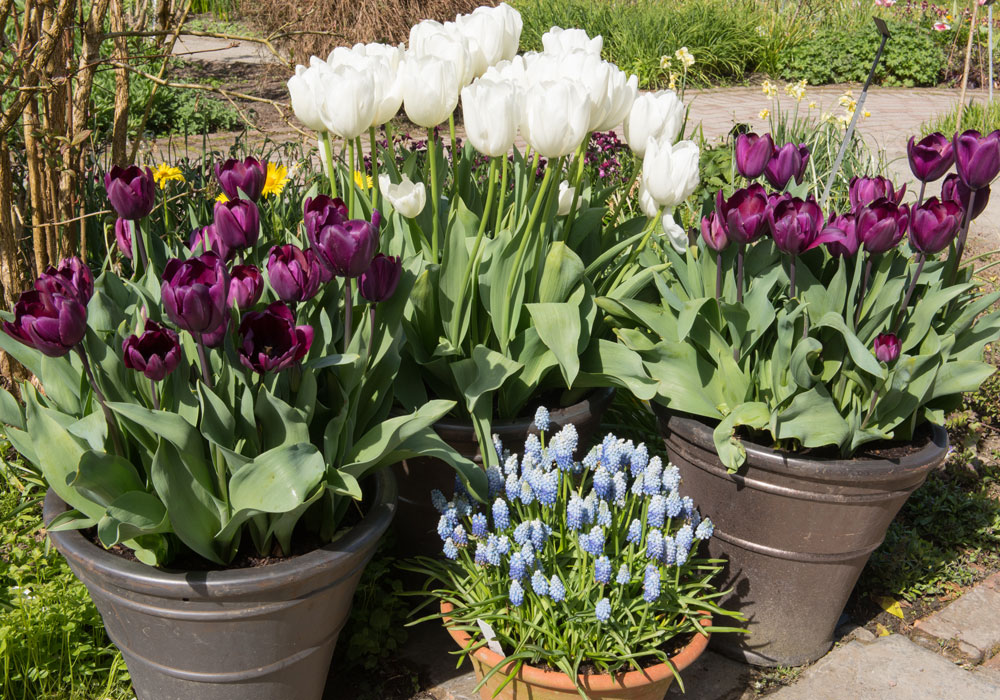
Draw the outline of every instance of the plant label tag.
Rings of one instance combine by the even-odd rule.
[[[477,618],[477,622],[483,634],[489,649],[502,657],[507,657],[500,644],[497,640],[495,632],[490,624],[483,620]]]

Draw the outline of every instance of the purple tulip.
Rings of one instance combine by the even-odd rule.
[[[852,257],[857,254],[861,243],[858,236],[856,216],[851,213],[840,215],[831,214],[823,233],[832,233],[831,229],[838,231],[842,237],[827,242],[827,250],[835,257]]]
[[[351,220],[338,224],[324,225],[309,239],[320,260],[335,275],[352,278],[359,276],[368,269],[378,247],[379,237],[378,224],[380,216],[376,209],[372,216],[372,222],[361,220]]]
[[[925,255],[931,255],[946,249],[958,233],[963,217],[963,211],[959,204],[952,201],[939,201],[936,197],[932,197],[913,210],[910,234],[910,241],[913,248]]]
[[[754,179],[761,175],[772,156],[774,149],[773,139],[770,133],[760,136],[754,133],[745,133],[737,135],[735,154],[737,168],[741,175],[749,179]]]
[[[239,199],[239,190],[242,190],[246,197],[255,202],[260,198],[266,181],[266,163],[261,163],[253,157],[249,157],[244,160],[230,159],[221,165],[215,163],[215,173],[222,190],[230,201],[235,201]]]
[[[376,303],[386,300],[393,296],[400,278],[402,269],[402,263],[400,257],[386,256],[380,253],[375,256],[368,270],[361,275],[359,281],[359,289],[362,296],[370,302]]]
[[[127,259],[132,260],[133,255],[132,248],[132,224],[130,220],[119,217],[115,223],[115,234],[117,246],[120,251]]]
[[[788,143],[774,151],[764,170],[764,177],[775,190],[783,190],[793,176],[796,183],[801,185],[810,154],[808,147],[804,144]]]
[[[791,255],[796,256],[821,244],[843,238],[843,233],[837,229],[824,228],[824,218],[820,208],[811,195],[807,200],[786,196],[777,201],[773,207],[767,210],[766,218],[776,245],[779,249]]]
[[[901,345],[897,336],[891,333],[878,334],[874,341],[874,352],[876,357],[880,362],[887,363],[892,362],[899,357],[901,349]]]
[[[305,199],[303,211],[303,219],[309,240],[313,240],[314,236],[324,227],[329,225],[342,224],[349,219],[348,210],[344,201],[339,198],[335,199],[325,195]]]
[[[897,205],[885,199],[880,199],[856,212],[857,235],[867,253],[871,254],[882,253],[895,248],[906,233],[909,220],[909,205]]]
[[[215,231],[221,241],[231,249],[239,249],[251,247],[257,242],[260,232],[260,221],[258,208],[252,201],[236,199],[225,202],[216,202],[214,209],[214,219]]]
[[[856,211],[880,199],[886,199],[893,203],[898,205],[903,198],[906,188],[905,184],[897,192],[891,180],[881,177],[855,177],[850,181],[849,196],[852,210]]]
[[[294,317],[290,309],[282,302],[274,302],[262,312],[250,312],[245,314],[239,326],[240,341],[238,349],[241,363],[247,368],[262,374],[269,371],[280,371],[304,358],[310,348],[313,338],[313,330],[309,325],[296,326]]]
[[[237,308],[242,310],[250,307],[257,303],[262,294],[264,285],[263,277],[259,269],[252,265],[237,265],[232,268],[227,299],[227,303],[230,308],[235,304]]]
[[[160,381],[175,370],[180,362],[182,355],[177,333],[170,329],[147,318],[142,335],[131,335],[124,341],[122,346],[124,363],[127,368],[140,372],[150,380]]]
[[[154,204],[154,180],[152,170],[148,167],[144,169],[134,165],[124,168],[115,165],[104,177],[105,188],[109,201],[119,217],[130,220],[138,220],[144,218],[152,211]]]
[[[228,334],[235,329],[231,308],[227,308],[224,315],[224,321],[212,332],[203,334],[202,338],[202,342],[206,348],[218,348],[222,347]]]
[[[292,244],[271,247],[267,267],[268,277],[272,288],[280,299],[285,302],[300,302],[312,298],[317,292],[322,282],[323,275],[319,258],[312,249],[303,250]]]
[[[908,142],[907,152],[911,171],[917,179],[923,182],[932,182],[942,177],[951,167],[955,159],[952,143],[942,133],[938,132],[926,136],[917,143],[912,135]]]
[[[200,244],[202,248],[202,252],[213,252],[223,259],[228,261],[235,256],[236,250],[225,244],[219,237],[216,228],[214,224],[210,224],[193,231],[187,246],[192,252],[196,251]]]
[[[2,328],[11,337],[51,357],[60,357],[66,354],[84,338],[87,327],[87,309],[76,297],[59,293],[52,294],[34,289],[22,293],[14,307],[14,321],[4,321]]]
[[[725,249],[729,243],[729,239],[725,229],[719,222],[720,220],[717,212],[713,211],[706,217],[702,217],[701,228],[702,236],[709,248],[719,252]]]
[[[73,257],[62,260],[57,268],[50,266],[44,272],[36,281],[34,286],[39,291],[49,294],[63,294],[75,298],[86,307],[92,297],[94,290],[93,276],[89,267],[79,257]]]
[[[769,200],[763,187],[757,183],[736,191],[727,201],[723,199],[721,190],[717,192],[715,212],[720,223],[724,225],[729,239],[740,246],[752,243],[767,231],[767,222],[765,213],[769,205]]]
[[[229,275],[221,258],[215,252],[210,252],[186,260],[172,259],[168,261],[164,270],[161,291],[162,302],[168,317],[174,324],[196,336],[210,333],[218,328],[225,320],[225,313],[228,309],[227,300],[229,284]]]
[[[1000,130],[996,130],[985,136],[974,130],[969,130],[960,135],[956,134],[953,141],[955,153],[956,169],[963,183],[972,190],[979,190],[989,185],[1000,171]]]
[[[942,184],[941,199],[958,203],[966,213],[969,206],[971,191],[961,180],[957,174],[952,173],[947,176]],[[987,186],[976,191],[976,195],[973,208],[970,217],[970,221],[976,219],[985,209],[989,202],[991,188]]]

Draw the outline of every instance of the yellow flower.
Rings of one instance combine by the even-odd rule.
[[[668,55],[664,55],[660,57],[659,63],[661,70],[665,71],[670,67],[671,59]]]
[[[678,74],[672,71],[669,75],[668,89],[672,90],[676,90],[677,84]]]
[[[173,181],[186,182],[179,168],[169,166],[164,163],[160,163],[153,172],[154,182],[162,189],[164,189],[168,181]]]
[[[818,104],[814,101],[810,101],[808,104],[808,108],[810,109],[814,109],[818,108]]]
[[[766,119],[770,116],[770,112],[767,108],[760,110],[759,115],[758,115],[760,119]]]
[[[275,194],[274,195],[280,194],[288,180],[288,172],[286,167],[268,161],[267,165],[266,180],[262,192],[265,195]]]
[[[848,90],[839,98],[838,103],[845,108],[849,108],[849,105],[857,103],[853,98],[851,90]]]
[[[871,115],[870,111],[866,110],[862,113],[863,118],[867,118],[871,116]]]
[[[371,189],[373,186],[373,180],[371,176],[359,171],[354,171],[354,181],[357,186],[362,189]]]
[[[762,93],[769,97],[773,97],[777,95],[777,87],[768,80],[765,80],[762,85]]]
[[[675,56],[685,69],[689,68],[695,63],[695,59],[686,46],[683,46],[675,52]]]
[[[786,94],[793,96],[797,101],[801,101],[805,96],[805,87],[801,81],[798,83],[790,83],[786,84],[785,89]]]
[[[219,202],[224,203],[230,201],[225,193],[220,193],[216,198],[215,202]]]

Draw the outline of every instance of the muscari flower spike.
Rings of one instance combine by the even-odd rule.
[[[613,475],[612,483],[613,501],[617,507],[624,507],[627,501],[628,487],[627,480],[624,472],[620,471]]]
[[[553,574],[549,584],[549,597],[555,602],[561,602],[565,599],[566,591],[565,587],[561,580],[557,575]]]
[[[672,518],[678,517],[681,513],[683,509],[683,503],[677,491],[673,489],[666,498],[666,513],[667,517]]]
[[[577,531],[581,529],[584,523],[584,502],[574,493],[570,501],[567,505],[566,512],[566,519],[567,527],[572,531]]]
[[[672,565],[677,563],[677,544],[672,536],[667,535],[664,539],[664,556],[663,563],[667,565]]]
[[[657,529],[649,530],[646,542],[646,557],[651,560],[659,562],[663,560],[664,554],[664,539],[661,531]]]
[[[642,524],[638,518],[631,521],[626,538],[627,542],[633,544],[640,544],[642,537]]]
[[[444,541],[443,550],[444,555],[449,559],[454,560],[458,557],[458,550],[456,544],[450,536]]]
[[[645,569],[643,581],[643,598],[648,603],[653,603],[660,597],[660,571],[658,567],[652,564],[648,564]]]
[[[514,580],[518,580],[524,577],[527,568],[521,552],[515,552],[511,557],[509,564],[509,577]]]
[[[493,521],[495,530],[500,531],[506,530],[509,526],[509,510],[506,502],[498,497],[494,502],[492,508]]]
[[[606,622],[610,619],[611,611],[611,606],[608,598],[602,598],[597,604],[595,608],[595,617],[600,622]]]
[[[541,596],[546,596],[549,592],[549,582],[540,570],[536,570],[532,576],[531,582],[532,588],[536,595]]]
[[[488,529],[488,522],[485,513],[477,513],[472,516],[471,522],[472,528],[472,536],[478,538],[482,538],[486,536]]]
[[[549,431],[550,421],[550,417],[548,409],[543,406],[539,406],[534,417],[534,424],[537,430],[544,432]]]
[[[518,607],[523,603],[524,597],[524,591],[519,581],[517,580],[513,580],[510,585],[509,590],[509,599],[512,605]]]
[[[695,531],[695,537],[700,540],[707,540],[711,538],[714,532],[714,525],[709,518],[706,518],[700,522]]]
[[[468,543],[468,539],[466,531],[463,525],[459,524],[453,529],[452,539],[458,547],[465,547]]]
[[[648,451],[644,443],[633,449],[630,461],[630,471],[632,476],[636,477],[644,471],[649,461]]]
[[[504,478],[500,468],[494,465],[488,468],[486,471],[488,483],[488,493],[489,497],[494,498],[501,493],[504,487]]]
[[[435,488],[431,493],[431,499],[433,507],[440,513],[444,513],[447,508],[448,504],[447,500],[441,491]]]
[[[610,508],[607,501],[601,500],[598,505],[598,510],[596,520],[597,524],[603,527],[610,527],[612,522],[612,516]]]
[[[596,583],[605,584],[609,583],[611,576],[611,565],[610,561],[606,555],[603,555],[595,561],[595,573],[594,575]]]
[[[665,491],[673,491],[678,489],[680,484],[681,479],[679,470],[675,465],[669,464],[663,471],[662,479],[663,485]]]
[[[650,498],[647,514],[647,523],[650,527],[657,528],[662,528],[665,522],[666,510],[666,498],[661,494],[657,493]]]
[[[618,571],[615,579],[617,584],[622,585],[628,584],[631,578],[629,569],[627,564],[623,563],[620,567]]]

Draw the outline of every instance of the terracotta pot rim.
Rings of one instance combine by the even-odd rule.
[[[938,424],[930,423],[931,434],[925,445],[916,451],[898,458],[850,459],[798,456],[794,453],[774,449],[741,439],[747,453],[746,466],[782,474],[791,474],[816,480],[836,482],[861,476],[867,481],[873,482],[898,480],[903,472],[928,470],[940,463],[948,449],[948,432]],[[715,452],[715,445],[713,437],[714,427],[710,421],[702,417],[673,411],[653,401],[652,407],[660,422],[668,428],[672,424],[683,429],[682,438],[700,448]],[[726,469],[719,463],[719,468]]]
[[[578,420],[585,416],[606,408],[610,403],[616,391],[614,387],[603,387],[594,389],[577,402],[566,407],[550,410],[550,418],[555,423],[564,425]],[[492,424],[495,430],[502,431],[536,432],[532,427],[534,415],[508,419],[493,420]],[[442,419],[434,423],[435,429],[449,431],[466,431],[473,432],[473,427],[471,422]]]
[[[641,670],[615,674],[578,674],[579,685],[589,691],[610,691],[651,684],[674,677],[670,667],[667,663],[661,663]],[[575,687],[566,673],[546,670],[523,664],[516,678],[535,687],[574,691]],[[669,659],[678,672],[690,666],[707,648],[711,635],[707,631],[705,635],[695,634],[692,640]],[[447,615],[455,608],[450,602],[442,601],[440,607],[447,632],[463,650],[473,644],[472,638],[467,632],[455,629],[446,624],[452,619]],[[493,669],[504,658],[484,646],[474,652],[474,656],[485,666]],[[707,628],[712,624],[711,615],[707,611],[698,623]],[[510,662],[500,673],[507,674],[516,662]]]
[[[124,589],[169,598],[191,597],[193,591],[200,597],[259,595],[261,591],[315,578],[342,567],[355,557],[361,556],[371,539],[379,539],[388,527],[396,511],[398,491],[395,479],[387,468],[375,473],[375,489],[370,508],[361,521],[333,541],[309,552],[265,566],[221,570],[193,571],[160,569],[113,554],[84,537],[79,530],[56,531],[47,533],[64,557],[92,574],[103,577]],[[43,520],[46,524],[69,507],[50,488],[44,503]]]

